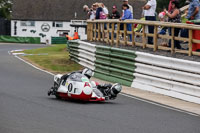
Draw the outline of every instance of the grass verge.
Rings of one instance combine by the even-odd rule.
[[[66,48],[66,44],[62,44],[64,45],[54,45],[43,48],[41,48],[30,50],[25,50],[24,53],[28,54],[32,54],[30,55],[23,56],[23,60],[24,59],[29,62],[30,62],[35,65],[41,68],[42,69],[49,71],[55,74],[58,73],[68,73],[74,71],[76,71],[82,69],[82,66],[81,66],[75,62],[70,60],[69,53]]]

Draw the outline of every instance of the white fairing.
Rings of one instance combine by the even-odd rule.
[[[97,88],[96,82],[95,81],[91,81],[92,88]]]
[[[96,82],[88,80],[90,79],[86,77],[86,76],[81,73],[73,73],[69,75],[68,76],[66,81],[62,80],[60,84],[60,82],[59,80],[61,79],[62,75],[56,75],[54,78],[55,82],[59,81],[60,86],[59,87],[57,91],[59,93],[64,93],[69,97],[74,98],[75,96],[79,96],[84,98],[85,97],[89,96],[93,101],[104,101],[105,99],[105,98],[101,91],[100,92],[97,88]]]
[[[83,77],[82,76],[81,81],[72,81],[69,77],[66,81],[62,81],[62,84],[61,82],[59,89],[58,87],[58,92],[63,93],[68,93],[70,97],[70,94],[78,95],[82,95],[80,94],[83,93],[87,95],[91,95],[93,90],[92,87],[91,83],[90,83],[89,79],[85,78],[87,77]],[[60,78],[60,75],[59,75],[55,78]]]
[[[84,86],[83,93],[87,95],[88,95],[92,94],[92,90],[93,90],[91,87],[87,86],[85,88]]]

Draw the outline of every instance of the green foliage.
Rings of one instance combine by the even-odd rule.
[[[11,14],[12,0],[0,0],[0,17],[7,18],[5,19],[10,19],[11,15],[9,14]]]
[[[168,9],[169,1],[171,0],[157,0],[157,11],[158,13],[164,10],[165,8]],[[183,7],[185,4],[186,0],[179,0],[180,6],[181,7]]]

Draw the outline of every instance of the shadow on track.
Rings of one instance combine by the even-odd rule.
[[[66,99],[68,100],[64,99],[50,98],[48,98],[49,100],[62,102],[65,103],[63,102],[68,103],[80,104],[84,105],[82,104],[88,104],[86,105],[91,104],[111,104],[112,105],[117,104],[117,103],[110,101],[99,102],[97,101],[92,102],[88,101],[84,101],[72,99]]]

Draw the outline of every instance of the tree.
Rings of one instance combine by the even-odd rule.
[[[8,19],[12,18],[11,17],[11,15],[9,14],[11,14],[12,0],[0,0],[0,17]]]
[[[169,3],[170,0],[157,0],[157,12],[159,12],[164,11],[162,10],[166,8],[167,10]],[[180,7],[183,7],[185,4],[186,0],[179,0]]]

